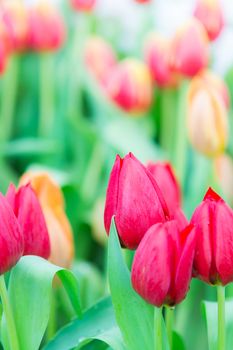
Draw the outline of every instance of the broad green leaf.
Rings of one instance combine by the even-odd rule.
[[[218,306],[217,302],[212,302],[206,301],[202,304],[204,305],[204,309],[207,326],[208,340],[209,350],[217,350],[218,326]],[[226,332],[226,349],[224,350],[232,350],[233,338],[233,299],[225,301],[225,312]]]
[[[79,302],[79,289],[76,278],[71,272],[62,268],[52,264],[46,260],[36,256],[24,256],[12,270],[10,277],[8,290],[10,302],[16,326],[19,341],[20,349],[37,350],[40,345],[48,323],[50,311],[50,303],[51,293],[54,277],[57,276],[61,281],[68,295],[74,309],[79,316],[81,316],[81,308]],[[4,319],[2,323],[3,340],[5,348],[8,348],[7,336]]]
[[[185,345],[183,340],[181,336],[181,335],[174,331],[173,330],[172,345],[172,350],[185,350]]]
[[[111,227],[109,241],[108,264],[108,271],[111,294],[117,322],[119,326],[127,347],[129,350],[150,350],[154,348],[154,333],[153,329],[154,319],[154,308],[143,300],[132,288],[131,284],[129,271],[123,259],[115,225],[113,219]]]
[[[114,313],[112,306],[111,300],[109,297],[102,300],[97,304],[92,307],[86,311],[81,319],[76,319],[59,331],[51,341],[45,346],[44,350],[67,350],[71,349],[75,347],[82,348],[86,344],[96,339],[100,340],[109,345],[112,349],[117,350],[126,350],[124,346],[122,338],[119,330],[116,324]]]

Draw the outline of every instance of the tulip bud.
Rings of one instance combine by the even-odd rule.
[[[151,173],[130,153],[122,159],[117,155],[110,177],[107,192],[104,217],[105,229],[109,233],[112,217],[115,216],[115,221],[117,229],[122,245],[130,249],[135,249],[139,244],[147,229],[156,223],[163,222],[170,216],[165,202],[158,186]]]
[[[15,1],[5,2],[0,8],[0,17],[2,22],[6,27],[9,39],[10,46],[11,50],[17,51],[21,51],[25,49],[27,45],[28,37],[28,13],[26,7],[21,2],[14,0]]]
[[[66,34],[65,25],[63,18],[56,8],[44,1],[39,1],[35,6],[30,8],[29,13],[29,46],[32,50],[39,51],[51,51],[59,49],[64,43]]]
[[[145,113],[149,108],[151,104],[152,100],[152,82],[150,74],[148,68],[141,62],[134,59],[126,59],[117,65],[111,72],[108,79],[107,88],[107,93],[117,105],[127,112],[134,114],[138,114]]]
[[[190,99],[192,99],[192,96],[201,88],[205,87],[213,89],[218,93],[224,103],[226,108],[229,109],[230,105],[230,95],[227,86],[222,78],[213,72],[209,70],[204,70],[193,78],[191,81],[190,92]]]
[[[72,6],[74,10],[82,12],[91,12],[93,9],[96,3],[96,0],[71,0],[71,6]]]
[[[84,57],[86,65],[88,69],[102,86],[105,87],[109,74],[114,67],[115,67],[117,63],[117,59],[115,54],[111,46],[103,39],[101,37],[93,36],[87,42],[85,46],[85,50]]]
[[[206,30],[210,41],[213,41],[218,37],[222,30],[224,26],[224,17],[221,5],[219,0],[197,0],[196,7],[194,11],[194,16],[202,23]]]
[[[177,31],[173,39],[172,45],[172,49],[173,55],[171,64],[175,71],[188,77],[192,77],[198,73],[207,66],[208,62],[209,55],[208,50],[208,39],[207,34],[203,26],[197,19],[192,19],[188,22]]]
[[[171,66],[171,44],[169,40],[163,37],[158,34],[154,33],[149,36],[146,42],[145,49],[145,60],[150,70],[153,79],[159,87],[172,87],[176,85],[178,81],[178,77],[174,73]]]
[[[17,262],[23,254],[24,240],[22,231],[11,207],[5,197],[0,193],[0,274],[3,274],[12,268]]]
[[[216,159],[215,164],[215,168],[218,182],[223,193],[228,202],[233,206],[233,176],[232,178],[233,170],[233,160],[230,156],[226,155],[223,155]]]
[[[190,141],[196,150],[208,156],[212,156],[214,157],[222,153],[226,147],[228,140],[229,121],[228,120],[227,111],[220,93],[215,89],[204,82],[197,90],[195,83],[191,83],[189,91],[188,106],[188,132]]]
[[[20,226],[22,230],[24,237],[24,250],[23,255],[37,255],[47,259],[50,253],[50,243],[47,229],[43,213],[41,209],[40,205],[35,193],[29,185],[21,187],[17,193],[14,185],[10,185],[8,191],[6,195],[7,200],[11,205],[18,220]]]
[[[151,0],[135,0],[136,2],[142,4],[151,2]]]
[[[8,54],[5,46],[3,42],[2,43],[0,38],[0,75],[4,73],[7,65],[8,58]]]
[[[233,281],[233,215],[233,211],[224,201],[221,197],[210,188],[207,192],[202,203],[197,207],[190,222],[195,225],[196,237],[197,237],[195,257],[194,260],[194,275],[198,278],[210,284],[220,284],[225,285]]]
[[[50,261],[56,265],[68,268],[72,263],[74,255],[74,246],[72,230],[65,212],[63,195],[58,185],[51,178],[46,172],[26,172],[20,180],[20,185],[30,183],[38,198],[44,215],[48,230],[50,240],[51,252],[49,258]]]
[[[148,302],[158,307],[165,305],[173,306],[181,302],[185,297],[188,291],[192,273],[193,260],[195,249],[195,231],[191,225],[181,232],[178,228],[175,220],[154,225],[147,231],[135,253],[132,269],[131,279],[133,287],[140,296]]]
[[[168,209],[170,213],[175,213],[175,212],[181,205],[181,192],[179,184],[176,178],[173,170],[171,165],[168,163],[159,163],[161,162],[154,163],[150,162],[147,166],[147,168],[151,173],[156,181],[161,191],[167,205]]]

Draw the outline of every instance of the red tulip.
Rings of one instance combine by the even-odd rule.
[[[74,10],[84,12],[91,12],[95,6],[96,0],[71,0],[71,4],[74,9]]]
[[[193,18],[179,29],[175,35],[172,45],[173,56],[172,61],[172,65],[174,70],[181,74],[188,77],[192,77],[198,73],[207,66],[209,54],[208,49],[208,39],[207,34],[202,24],[198,20]]]
[[[154,224],[159,222],[163,222],[170,216],[165,202],[157,184],[150,172],[130,153],[126,157],[122,159],[118,156],[117,157],[111,173],[107,191],[104,218],[106,231],[109,232],[112,216],[115,215],[115,220],[118,232],[122,245],[130,249],[135,249],[139,244],[146,231]]]
[[[191,221],[196,227],[196,232],[197,240],[196,251],[194,261],[194,275],[204,281],[210,284],[220,284],[225,285],[233,281],[233,211],[224,201],[220,196],[211,189],[209,189],[204,198],[203,202],[198,206],[193,215]]]
[[[112,69],[109,75],[108,80],[106,86],[106,91],[109,97],[120,107],[127,112],[135,115],[145,113],[149,108],[151,104],[152,100],[152,81],[151,76],[149,70],[146,65],[138,60],[129,58],[122,61]]]
[[[134,0],[137,2],[142,4],[151,2],[151,0]]]
[[[169,40],[162,36],[155,33],[150,35],[146,41],[145,50],[145,60],[149,68],[154,81],[160,87],[172,87],[177,85],[178,81],[178,77],[173,71],[171,65],[171,44]]]
[[[180,231],[175,220],[154,225],[147,231],[140,244],[135,254],[132,269],[132,273],[131,277],[133,287],[140,296],[150,303],[158,307],[165,305],[173,306],[181,302],[185,297],[188,291],[192,273],[193,260],[195,249],[195,231],[192,225],[188,226],[185,230]]]
[[[27,45],[28,37],[28,12],[26,7],[22,2],[16,1],[7,2],[3,3],[0,8],[0,15],[2,23],[5,25],[7,31],[10,49],[17,51],[21,51],[25,49]]]
[[[84,56],[86,65],[88,69],[102,86],[105,87],[106,83],[107,83],[107,79],[111,71],[115,67],[117,63],[117,59],[114,51],[110,44],[109,44],[102,38],[97,36],[93,36],[88,39],[85,45],[85,51]]]
[[[204,26],[208,34],[209,40],[212,41],[216,39],[218,37],[222,30],[224,26],[224,17],[221,5],[219,0],[197,0],[196,7],[194,11],[194,15]]]
[[[29,42],[28,44],[31,49],[37,51],[53,51],[59,49],[63,45],[66,36],[66,32],[64,20],[60,13],[56,8],[44,1],[40,1],[35,7],[30,8],[29,15]]]
[[[23,234],[17,220],[11,207],[5,197],[0,193],[0,274],[3,274],[9,270],[14,266],[23,254],[24,241]]]
[[[176,178],[173,170],[170,164],[168,163],[163,163],[157,162],[159,163],[150,163],[147,165],[147,169],[151,172],[159,187],[165,200],[168,207],[170,213],[174,213],[177,209],[177,208],[181,206],[181,192],[179,184]]]
[[[11,205],[18,220],[20,226],[24,235],[24,250],[23,255],[37,255],[47,259],[50,254],[50,242],[48,233],[43,213],[40,205],[35,193],[32,189],[30,185],[22,186],[17,193],[14,185],[10,185],[8,191],[6,195],[7,200]]]

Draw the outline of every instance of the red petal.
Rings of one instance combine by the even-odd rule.
[[[162,224],[157,224],[150,228],[142,240],[135,254],[132,269],[132,284],[137,293],[150,303],[159,307],[164,303],[170,284],[170,265],[169,246],[166,232]]]
[[[0,274],[7,272],[10,268],[14,266],[23,254],[23,248],[24,244],[23,239],[23,235],[20,227],[12,209],[6,198],[0,193]]]

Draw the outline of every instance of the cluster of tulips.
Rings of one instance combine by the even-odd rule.
[[[104,218],[106,230],[109,233],[113,216],[121,245],[126,248],[136,250],[132,266],[131,277],[132,285],[136,292],[149,303],[157,307],[166,306],[172,307],[181,302],[187,294],[192,276],[196,277],[209,284],[217,286],[222,292],[222,287],[233,281],[233,211],[227,204],[213,189],[209,188],[202,202],[195,210],[189,223],[181,209],[181,192],[170,165],[165,163],[150,163],[145,167],[133,154],[129,154],[124,158],[117,157],[111,173],[107,193]],[[223,349],[225,344],[221,343],[219,349]],[[220,332],[225,332],[224,325]],[[220,312],[225,312],[221,308]]]
[[[13,267],[23,255],[36,255],[49,260],[55,264],[65,267],[70,267],[74,256],[73,239],[72,231],[64,210],[63,196],[59,188],[50,177],[47,173],[39,173],[28,172],[23,175],[20,181],[18,190],[12,183],[9,187],[6,195],[0,195],[1,234],[0,243],[1,241],[1,274],[5,273]]]

